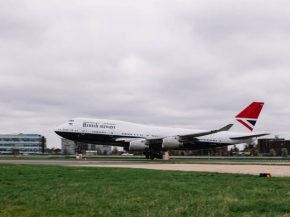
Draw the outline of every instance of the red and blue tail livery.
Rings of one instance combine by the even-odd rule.
[[[256,123],[260,113],[264,105],[264,103],[262,102],[254,102],[252,103],[242,111],[235,117],[237,121],[241,123],[244,126],[252,132]]]

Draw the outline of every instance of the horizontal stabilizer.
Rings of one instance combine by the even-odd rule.
[[[254,138],[261,137],[267,135],[269,135],[269,133],[264,133],[262,134],[256,134],[245,136],[236,137],[232,137],[229,139],[236,140],[240,140]]]

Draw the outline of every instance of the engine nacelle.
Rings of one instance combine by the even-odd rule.
[[[141,139],[139,140],[135,140],[130,142],[129,146],[129,150],[132,151],[143,151],[149,148],[149,147],[146,143],[146,139]]]
[[[184,145],[183,144],[183,143],[179,141],[179,140],[178,136],[173,136],[171,137],[167,137],[163,139],[162,146],[163,149],[173,149],[178,148]]]

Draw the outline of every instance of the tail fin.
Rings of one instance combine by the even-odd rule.
[[[251,131],[253,130],[258,118],[261,111],[264,105],[264,103],[262,102],[254,102],[252,103],[242,111],[235,117],[238,122],[240,122],[240,123]]]

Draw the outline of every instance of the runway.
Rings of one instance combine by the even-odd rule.
[[[259,175],[259,173],[270,173],[274,176],[286,176],[290,177],[290,165],[278,165],[280,164],[272,165],[252,165],[236,164],[232,165],[228,164],[207,164],[193,163],[188,164],[182,163],[157,163],[153,161],[144,162],[132,161],[87,161],[65,160],[0,160],[0,164],[21,164],[44,165],[58,165],[62,166],[85,167],[99,167],[122,168],[134,168],[160,170],[183,171],[209,172],[222,173],[244,174]]]
[[[258,175],[261,173],[271,173],[272,176],[286,176],[290,177],[290,166],[272,165],[232,165],[210,164],[124,164],[120,165],[112,164],[108,164],[106,165],[70,165],[72,166],[95,167],[101,167],[124,168],[138,168],[147,169],[162,170],[181,171],[185,171],[208,172],[223,173],[244,174]]]

